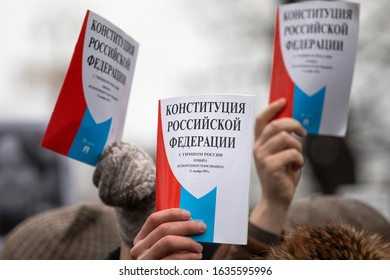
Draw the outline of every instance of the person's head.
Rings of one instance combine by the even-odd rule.
[[[17,226],[6,236],[4,246],[0,253],[0,259],[13,260],[60,260],[84,259],[89,260],[102,259],[111,251],[117,247],[120,241],[119,232],[114,210],[100,203],[83,203],[70,206],[62,207],[37,214],[25,220]]]
[[[309,197],[298,199],[291,204],[286,221],[284,225],[284,230],[288,232],[293,231],[295,225],[303,225],[307,224],[312,225],[336,224],[349,225],[359,230],[363,230],[380,235],[385,241],[390,242],[390,223],[383,215],[373,208],[365,203],[355,199],[351,198],[334,195],[314,195]]]
[[[384,216],[374,209],[366,204],[355,199],[343,197],[335,195],[317,195],[296,200],[291,204],[284,228],[283,242],[279,245],[271,248],[269,253],[265,258],[270,259],[288,260],[291,259],[302,259],[306,260],[313,259],[390,259],[390,223]]]
[[[265,258],[271,260],[390,260],[390,243],[386,242],[377,234],[358,229],[346,224],[331,224],[313,225],[314,224],[294,225],[293,231],[286,233],[281,244],[271,248],[268,254]]]

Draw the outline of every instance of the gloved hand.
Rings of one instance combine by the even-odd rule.
[[[98,162],[93,175],[93,183],[99,190],[100,199],[106,204],[115,207],[120,228],[121,239],[131,248],[135,237],[149,215],[155,211],[155,164],[151,157],[139,146],[122,142],[115,142],[106,147]]]

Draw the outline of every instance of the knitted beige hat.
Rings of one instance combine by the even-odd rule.
[[[114,142],[106,148],[100,158],[93,175],[93,183],[99,190],[99,195],[102,201],[106,204],[115,207],[120,227],[121,239],[130,247],[132,247],[134,239],[149,215],[155,210],[155,165],[152,159],[143,149],[136,145],[122,142]]]
[[[43,260],[86,259],[90,260],[97,259],[104,259],[108,252],[116,248],[120,242],[117,223],[114,210],[100,203],[83,203],[81,204],[64,207],[44,212],[31,217],[26,220],[13,229],[7,236],[5,242],[4,247],[0,252],[0,259],[15,260],[26,260],[30,259]]]

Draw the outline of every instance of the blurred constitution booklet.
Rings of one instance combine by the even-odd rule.
[[[271,78],[270,102],[282,97],[287,100],[287,106],[278,117],[292,117],[300,122],[310,134],[344,136],[346,132],[349,108],[350,91],[353,77],[353,73],[357,48],[359,23],[359,5],[354,3],[331,1],[312,1],[292,4],[280,5],[277,11],[275,27],[274,50],[273,64]]]
[[[120,29],[105,19],[91,11],[87,11],[67,74],[42,142],[42,146],[64,155],[92,165],[95,165],[106,145],[122,138],[125,119],[138,50],[138,43]]]
[[[201,95],[163,99],[159,101],[156,169],[156,207],[157,211],[169,208],[181,208],[190,211],[192,215],[192,219],[202,221],[207,225],[207,230],[204,234],[192,237],[197,241],[206,242],[241,244],[247,244],[247,233],[249,194],[249,184],[252,146],[254,110],[254,97],[247,95]]]

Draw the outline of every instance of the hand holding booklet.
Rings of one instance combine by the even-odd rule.
[[[208,96],[192,96],[163,99],[159,101],[156,171],[156,211],[171,208],[180,208],[188,210],[192,215],[192,219],[204,222],[207,226],[206,232],[193,238],[198,241],[208,242],[238,244],[247,244],[247,229],[249,210],[249,183],[253,134],[254,104],[254,97],[245,95],[212,95]]]

